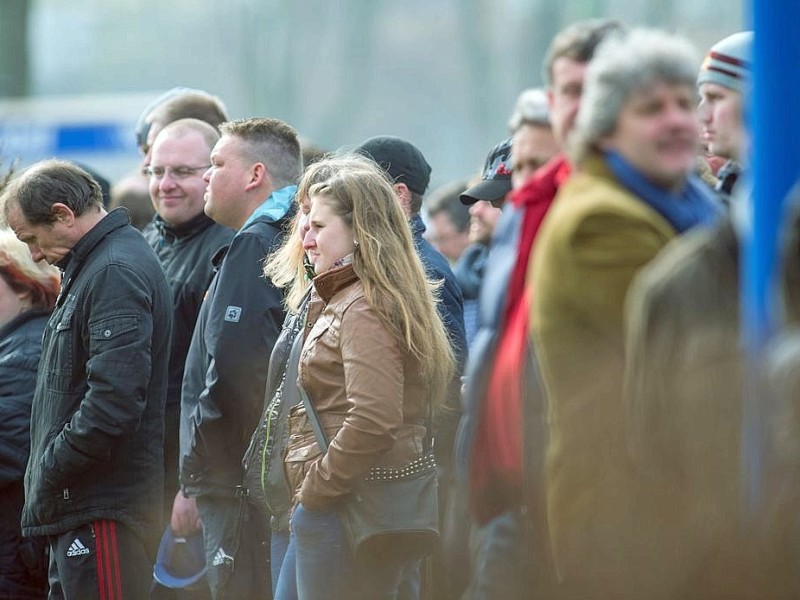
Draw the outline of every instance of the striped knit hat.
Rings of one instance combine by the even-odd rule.
[[[746,93],[751,77],[751,57],[753,38],[753,31],[745,31],[728,36],[713,46],[705,57],[698,76],[697,84],[714,83],[741,93]]]

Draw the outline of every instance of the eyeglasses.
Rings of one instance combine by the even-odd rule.
[[[163,178],[168,171],[174,179],[180,180],[185,179],[198,172],[207,170],[212,165],[205,165],[203,166],[192,167],[186,166],[167,167],[157,166],[149,166],[144,168],[143,171],[147,176],[159,180]]]

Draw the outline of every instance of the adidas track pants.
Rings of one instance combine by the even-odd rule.
[[[128,528],[117,521],[101,520],[83,526],[63,534],[49,537],[50,555],[49,570],[50,600],[145,600],[148,596],[149,585],[152,578],[152,564],[147,555],[144,542]]]

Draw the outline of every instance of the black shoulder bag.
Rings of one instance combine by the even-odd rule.
[[[368,474],[356,487],[339,511],[342,526],[354,557],[358,562],[371,563],[402,562],[416,558],[422,558],[435,550],[439,541],[437,471],[431,441],[431,430],[432,420],[429,415],[425,447],[423,454],[401,469],[373,467]],[[327,452],[329,444],[311,400],[303,387],[299,386],[309,420],[323,454]]]

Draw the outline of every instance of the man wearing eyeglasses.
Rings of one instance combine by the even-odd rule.
[[[165,272],[173,294],[173,329],[170,352],[168,389],[165,412],[165,472],[164,515],[171,515],[174,503],[189,501],[179,493],[178,474],[178,444],[181,390],[185,361],[202,300],[213,275],[212,256],[233,238],[233,230],[214,222],[203,212],[206,187],[203,175],[209,166],[211,149],[220,137],[215,128],[198,119],[181,119],[166,126],[156,137],[152,147],[150,164],[145,171],[149,178],[149,192],[157,214],[142,233],[157,255]]]

